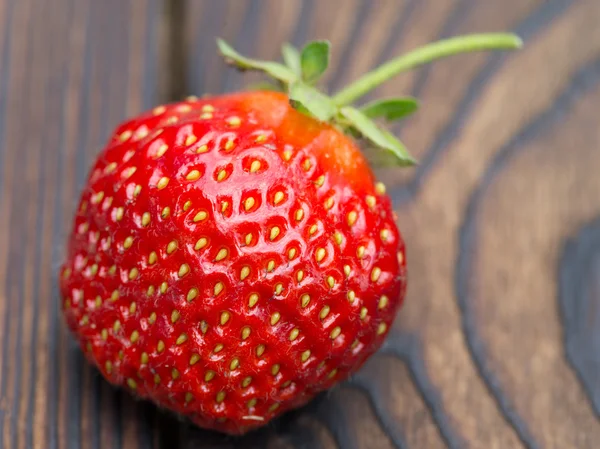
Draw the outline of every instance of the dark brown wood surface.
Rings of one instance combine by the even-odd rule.
[[[69,449],[390,448],[598,448],[600,437],[600,1],[589,0],[0,0],[0,447],[8,449]],[[526,47],[518,53],[474,54],[452,58],[402,76],[380,88],[375,96],[411,94],[421,98],[421,111],[395,129],[421,162],[416,169],[379,171],[397,207],[398,223],[408,244],[409,293],[385,347],[354,378],[257,433],[237,439],[202,431],[108,386],[85,362],[64,328],[59,312],[56,273],[77,195],[93,157],[119,121],[156,104],[190,94],[220,93],[242,87],[257,77],[228,71],[215,52],[215,36],[223,36],[243,52],[263,58],[276,58],[283,39],[299,44],[313,38],[329,38],[333,46],[332,67],[324,84],[333,91],[389,57],[438,38],[462,33],[515,30],[525,39]]]

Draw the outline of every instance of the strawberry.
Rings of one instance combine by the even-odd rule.
[[[398,118],[415,110],[414,99],[382,100],[357,109],[347,105],[383,80],[377,70],[330,99],[313,86],[328,63],[328,43],[312,42],[301,53],[289,46],[283,47],[286,65],[246,59],[219,40],[220,50],[229,62],[242,69],[262,70],[275,78],[284,92],[263,91],[235,93],[162,105],[121,124],[97,158],[82,193],[69,240],[60,282],[65,320],[89,359],[108,381],[189,418],[201,427],[238,434],[263,425],[287,410],[298,407],[353,373],[380,347],[404,298],[406,287],[406,259],[403,239],[396,225],[392,205],[359,148],[358,140],[407,166],[414,162],[399,141],[372,121],[373,117]],[[462,38],[460,49],[509,48],[519,43],[513,36],[473,36]],[[435,57],[456,53],[456,43],[451,40],[431,45]],[[404,68],[383,68],[386,79]]]

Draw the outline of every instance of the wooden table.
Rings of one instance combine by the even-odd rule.
[[[7,449],[294,448],[599,448],[600,435],[600,0],[187,0],[0,0],[0,446]],[[413,94],[421,98],[422,110],[396,130],[422,163],[414,170],[384,170],[379,173],[394,198],[399,225],[407,240],[410,275],[408,298],[385,348],[352,380],[264,430],[240,440],[204,432],[108,386],[83,360],[64,327],[59,315],[56,273],[77,196],[93,157],[120,120],[156,104],[189,94],[217,93],[237,88],[249,80],[226,68],[215,52],[214,37],[224,36],[244,53],[274,59],[284,39],[299,44],[315,37],[331,39],[334,55],[327,84],[332,90],[393,55],[441,37],[470,32],[516,30],[526,41],[525,49],[516,53],[475,54],[451,58],[401,77],[379,89],[377,95]]]

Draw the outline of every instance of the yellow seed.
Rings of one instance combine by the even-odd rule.
[[[180,278],[183,277],[189,273],[190,269],[189,265],[184,263],[184,264],[181,265],[178,272],[178,275]]]
[[[296,221],[301,221],[304,215],[304,213],[303,209],[297,209],[295,213],[295,217]]]
[[[167,246],[167,253],[170,254],[174,252],[177,249],[178,245],[177,241],[173,240]]]
[[[170,208],[168,207],[164,207],[161,213],[161,218],[165,219],[169,217],[170,213]]]
[[[158,353],[160,353],[164,351],[165,347],[165,343],[161,340],[159,340],[157,344],[157,348],[156,348]]]
[[[97,274],[98,270],[98,266],[97,264],[93,264],[90,269],[90,272],[91,276],[95,276]]]
[[[184,212],[188,211],[192,204],[193,203],[189,200],[185,202],[183,208]]]
[[[227,176],[227,174],[226,170],[222,169],[224,170],[220,170],[217,175],[217,181],[220,182],[224,180]]]
[[[252,234],[250,233],[245,236],[245,241],[246,245],[250,245],[252,241]]]
[[[334,234],[334,238],[335,242],[339,245],[341,245],[343,241],[343,238],[342,234],[338,231],[337,230]]]
[[[215,110],[214,106],[213,106],[209,104],[206,104],[202,107],[202,111],[205,112],[214,112]]]
[[[275,285],[274,291],[276,295],[280,295],[283,291],[284,288],[282,284],[280,283],[279,283]]]
[[[210,382],[215,376],[215,372],[211,370],[210,370],[205,373],[204,379],[206,382]]]
[[[209,112],[205,112],[201,114],[200,118],[206,120],[211,119],[213,118],[213,114]]]
[[[285,196],[283,192],[279,191],[275,193],[274,200],[274,204],[277,205],[282,202]]]
[[[195,250],[199,250],[207,246],[208,242],[208,241],[206,238],[202,237],[196,242],[195,246]]]
[[[251,173],[255,173],[256,172],[261,168],[261,164],[260,161],[256,160],[254,160],[251,164],[250,171]]]
[[[329,380],[330,379],[334,377],[337,373],[337,369],[333,369],[328,375]]]
[[[222,291],[224,288],[224,286],[222,282],[217,282],[215,285],[213,290],[214,296],[218,296]]]
[[[165,281],[161,283],[160,288],[161,293],[163,293],[163,294],[167,291],[168,287],[168,285],[166,281]]]
[[[301,305],[303,308],[307,307],[310,302],[310,296],[307,294],[303,294],[301,298]]]
[[[320,175],[315,182],[315,184],[319,187],[323,186],[325,178],[325,176],[324,175]]]
[[[200,178],[201,177],[201,173],[197,170],[192,170],[186,175],[186,179],[189,181],[194,181]]]
[[[380,299],[378,304],[378,308],[381,309],[383,309],[388,305],[389,299],[387,296],[383,295]]]
[[[378,195],[382,195],[386,193],[386,187],[383,183],[379,182],[375,184],[375,190]]]
[[[187,301],[190,302],[191,302],[197,297],[198,293],[198,289],[194,287],[189,290],[187,294]]]
[[[381,269],[378,267],[374,267],[371,273],[371,275],[370,277],[372,282],[377,282],[381,274]]]
[[[176,341],[176,344],[179,345],[180,345],[186,342],[188,337],[187,336],[184,332],[183,334],[179,335],[179,336]]]
[[[224,345],[219,343],[220,344],[215,345],[214,349],[213,350],[214,353],[219,353],[224,347]]]
[[[383,322],[378,325],[377,332],[378,335],[381,335],[386,332],[387,328],[387,327],[386,323],[383,323]]]
[[[167,186],[169,182],[169,178],[165,177],[163,177],[158,181],[157,186],[158,189],[163,189]]]
[[[315,224],[313,224],[309,229],[309,233],[311,236],[316,233],[317,229],[318,231],[318,226]]]
[[[300,331],[296,328],[295,328],[290,332],[289,336],[289,340],[292,341],[296,340],[298,336]]]
[[[205,211],[200,211],[194,216],[193,221],[195,222],[199,222],[205,220],[208,216],[207,212]]]
[[[230,317],[230,313],[227,311],[225,311],[221,313],[220,320],[220,324],[223,325],[224,325],[229,321]]]
[[[248,277],[250,273],[250,268],[247,266],[243,266],[240,273],[240,279],[243,280]]]
[[[268,410],[270,411],[268,412],[273,412],[279,407],[279,403],[275,403],[271,405]]]
[[[358,217],[358,215],[356,211],[350,211],[352,212],[348,213],[347,220],[347,222],[349,226],[353,226],[356,222]]]
[[[252,197],[250,197],[246,199],[244,203],[245,210],[248,211],[253,207],[255,203],[255,199]]]
[[[155,374],[153,378],[154,383],[156,384],[160,384],[161,379],[159,375],[157,374]]]
[[[235,358],[230,362],[229,369],[232,371],[238,368],[239,366],[239,359]]]
[[[323,320],[327,317],[330,312],[330,307],[326,305],[321,310],[319,316],[321,320]]]
[[[388,229],[382,229],[380,233],[381,240],[384,242],[386,242],[389,240],[390,234]]]
[[[115,162],[110,162],[105,168],[105,173],[109,173],[113,172],[116,168],[117,167],[117,163]]]
[[[352,303],[355,300],[356,296],[354,291],[353,290],[349,290],[351,291],[348,291],[347,296],[348,301]]]
[[[122,207],[118,207],[116,210],[115,215],[116,221],[120,221],[123,217],[124,213],[124,208]]]
[[[156,153],[156,157],[162,157],[166,152],[169,148],[168,145],[167,145],[163,143],[158,149]]]
[[[130,378],[128,378],[127,381],[128,386],[132,389],[136,389],[137,388],[137,384],[135,380]]]
[[[208,330],[208,323],[206,321],[202,320],[200,324],[200,329],[203,334],[207,334],[206,333]]]
[[[255,398],[251,399],[247,402],[247,408],[251,409],[252,408],[257,404],[257,399]]]
[[[126,179],[130,177],[136,172],[137,168],[133,166],[126,169],[123,175],[125,179]]]
[[[361,259],[364,257],[365,253],[365,247],[361,245],[357,249],[357,256],[360,260]]]
[[[316,258],[317,262],[320,262],[325,258],[326,254],[326,250],[323,248],[319,248],[316,252]]]
[[[247,326],[246,326],[242,328],[241,336],[242,340],[245,340],[250,336],[251,332],[251,328]]]
[[[190,146],[194,144],[198,139],[197,138],[195,135],[188,135],[185,141],[185,146]]]
[[[171,322],[173,323],[177,322],[180,317],[180,312],[177,310],[173,310],[171,316]]]
[[[267,271],[270,272],[275,268],[275,262],[274,260],[270,260],[267,265]]]
[[[149,254],[148,258],[148,262],[151,266],[152,265],[157,262],[157,253],[153,251]]]
[[[223,201],[221,205],[221,212],[224,213],[225,213],[229,206],[229,202],[227,201]]]
[[[348,265],[344,265],[344,272],[347,278],[350,275],[351,271],[351,267]]]
[[[135,302],[132,302],[130,305],[129,312],[130,310],[130,314],[134,314],[136,310],[137,307]]]
[[[217,393],[216,398],[216,402],[219,403],[223,402],[226,396],[226,393],[223,391],[221,391]]]
[[[134,280],[138,277],[139,273],[138,269],[136,268],[132,268],[129,273],[129,280],[133,281]]]
[[[166,110],[166,107],[162,105],[160,106],[158,106],[153,109],[153,114],[155,115],[159,115],[163,114]]]
[[[235,116],[228,118],[227,121],[228,124],[233,127],[237,127],[240,126],[241,122],[241,120],[239,117]]]
[[[280,370],[280,365],[278,364],[274,364],[271,369],[271,372],[274,376],[278,374]]]
[[[200,360],[200,355],[196,353],[194,353],[191,357],[189,361],[189,365],[193,366],[194,365]]]
[[[107,340],[108,336],[108,330],[106,329],[102,329],[101,334],[101,336],[103,340]]]
[[[208,146],[205,144],[204,144],[197,148],[196,153],[199,154],[204,153],[208,151]]]
[[[130,337],[130,341],[133,343],[137,342],[139,338],[139,332],[136,330],[134,330],[131,335]]]
[[[363,320],[367,317],[368,311],[366,307],[362,307],[360,311],[360,316],[361,320]]]
[[[105,368],[107,373],[110,374],[112,373],[112,362],[110,361],[106,361],[105,364]]]
[[[375,207],[376,203],[376,199],[375,197],[371,195],[367,195],[365,200],[369,208],[373,209]]]
[[[311,166],[312,165],[310,160],[309,159],[305,159],[303,163],[303,167],[305,171],[306,171],[310,170]]]
[[[228,250],[225,248],[221,248],[223,249],[220,249],[215,258],[215,261],[220,261],[224,259],[228,256]]]
[[[233,149],[235,144],[233,140],[229,138],[225,145],[225,150],[228,151],[232,150]]]
[[[171,373],[172,379],[176,380],[179,376],[179,372],[178,370],[174,368]]]
[[[140,360],[141,364],[147,364],[149,359],[148,353],[144,352],[141,355]]]
[[[102,200],[104,197],[105,193],[102,191],[100,191],[92,197],[92,203],[95,204],[99,204]]]
[[[261,344],[256,347],[256,354],[259,358],[264,353],[265,349],[265,345]]]
[[[276,325],[279,322],[280,318],[281,317],[279,312],[276,312],[271,315],[270,322],[272,326]]]
[[[341,328],[338,326],[331,331],[330,336],[330,337],[332,340],[337,338],[340,334],[341,332]]]
[[[288,252],[288,257],[291,261],[296,256],[296,252],[297,252],[295,248],[291,248]]]
[[[187,392],[185,396],[185,402],[187,403],[191,402],[194,398],[193,394],[191,392]]]
[[[333,288],[335,285],[335,280],[332,276],[328,276],[327,279],[327,283],[330,288]]]
[[[306,350],[302,353],[301,358],[302,362],[305,362],[310,358],[311,352],[310,350]]]
[[[252,381],[252,377],[249,376],[243,379],[242,384],[243,388],[247,388],[251,383]]]
[[[257,303],[259,299],[259,298],[258,294],[254,293],[250,295],[248,304],[250,308],[254,307]]]
[[[398,252],[397,255],[397,259],[399,264],[402,264],[404,260],[404,256],[402,252]]]
[[[270,240],[272,241],[276,239],[279,235],[281,231],[280,232],[280,228],[275,226],[276,227],[271,228],[270,233]]]
[[[84,326],[88,325],[89,321],[89,316],[84,314],[80,322],[82,326]]]
[[[261,134],[257,136],[255,140],[255,143],[261,143],[267,140],[267,136],[265,134]]]
[[[149,212],[144,212],[144,213],[142,216],[142,224],[144,227],[148,225],[149,224],[151,220],[151,216]]]
[[[152,312],[148,319],[148,323],[150,324],[154,324],[156,320],[157,316],[155,312]]]
[[[351,346],[351,349],[355,349],[359,344],[360,343],[358,339],[355,339]]]

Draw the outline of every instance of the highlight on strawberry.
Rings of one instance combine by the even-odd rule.
[[[402,72],[444,57],[466,52],[520,48],[521,40],[512,34],[464,35],[433,43],[389,61],[330,97],[316,86],[329,63],[329,42],[309,42],[301,51],[286,43],[283,47],[283,63],[257,60],[242,56],[219,38],[218,47],[227,62],[238,69],[264,71],[273,81],[269,88],[196,98],[158,106],[119,125],[94,162],[80,199],[60,276],[62,308],[66,322],[90,362],[111,383],[188,418],[201,427],[238,435],[264,425],[287,410],[297,408],[358,370],[381,346],[405,297],[407,277],[405,246],[384,186],[376,180],[371,167],[378,164],[409,166],[416,163],[402,143],[376,120],[395,121],[417,110],[417,100],[407,97],[383,99],[362,105],[354,104],[368,92]]]

